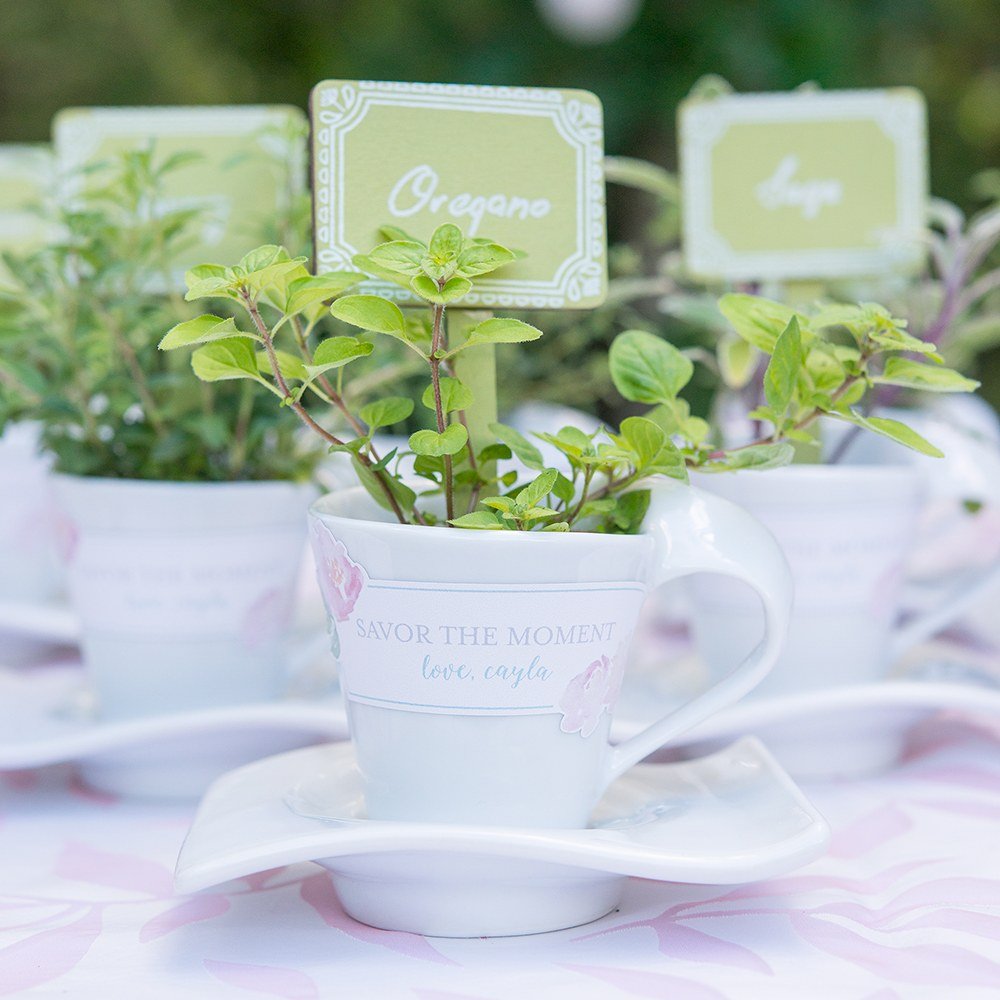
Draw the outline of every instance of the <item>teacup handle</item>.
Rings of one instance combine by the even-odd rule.
[[[890,662],[893,662],[914,645],[934,635],[950,624],[968,607],[1000,581],[1000,561],[989,566],[963,574],[962,579],[952,587],[946,596],[939,601],[929,610],[905,622],[894,631],[890,646]]]
[[[786,638],[792,601],[792,579],[785,556],[770,532],[750,514],[723,498],[677,482],[659,480],[651,485],[652,498],[642,531],[653,538],[655,545],[651,583],[655,586],[699,572],[717,573],[744,581],[756,591],[762,601],[764,624],[763,639],[734,670],[707,690],[611,751],[606,776],[606,783],[714,713],[740,699],[765,677],[777,660]]]

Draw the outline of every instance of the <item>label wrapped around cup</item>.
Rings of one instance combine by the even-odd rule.
[[[641,582],[530,584],[452,584],[371,580],[340,543],[328,535],[325,555],[316,562],[330,617],[333,647],[338,659],[344,691],[349,700],[403,711],[465,715],[561,714],[563,731],[590,734],[603,714],[612,710],[621,686],[628,646],[648,588]]]

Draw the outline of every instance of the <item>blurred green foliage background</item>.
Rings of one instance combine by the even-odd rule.
[[[1000,195],[1000,0],[759,0],[280,0],[0,0],[0,141],[45,140],[53,114],[67,105],[289,103],[305,106],[312,84],[328,77],[582,87],[595,91],[604,102],[608,153],[647,158],[672,170],[676,168],[674,117],[677,104],[703,74],[718,73],[739,91],[786,90],[812,80],[824,88],[914,85],[925,93],[929,106],[932,191],[970,212]],[[590,348],[607,341],[623,320],[657,329],[681,344],[698,340],[685,326],[667,323],[647,306],[633,317],[604,310],[589,316],[549,317],[551,351],[518,361],[518,390],[606,409],[609,390],[605,361]],[[658,208],[650,197],[612,187],[609,191],[609,234],[613,243],[629,242],[651,259],[650,222]],[[1000,351],[993,349],[978,365],[987,396],[1000,403]],[[619,10],[621,23],[586,39],[579,23],[589,13]]]
[[[620,37],[590,45],[566,38],[543,13],[555,7],[580,14],[605,4],[596,0],[436,0],[56,0],[0,3],[0,141],[45,139],[52,114],[66,105],[279,102],[304,105],[312,83],[330,77],[549,85],[593,89],[605,103],[608,152],[641,156],[675,167],[674,108],[696,80],[705,73],[719,73],[741,91],[787,89],[812,80],[827,88],[911,84],[925,92],[930,108],[933,191],[969,209],[976,203],[970,177],[1000,160],[1000,4],[994,0],[844,0],[822,3],[788,0],[645,0]],[[629,0],[604,0],[611,6],[633,7]]]

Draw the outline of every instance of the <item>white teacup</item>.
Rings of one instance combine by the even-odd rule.
[[[56,476],[54,482],[71,537],[68,556],[69,593],[81,625],[83,658],[102,718],[113,720],[265,701],[281,696],[288,684],[288,643],[298,570],[304,548],[307,509],[316,492],[311,486],[280,482],[226,483],[176,483]]]
[[[924,613],[903,623],[900,617],[902,590],[923,504],[923,480],[919,471],[909,466],[846,466],[800,465],[762,472],[747,471],[695,476],[699,485],[751,512],[772,531],[788,558],[794,579],[795,599],[786,646],[771,674],[755,690],[754,697],[779,696],[882,680],[900,654],[954,620],[975,597],[977,582],[966,580]],[[730,581],[708,578],[692,581],[693,626],[697,645],[713,677],[753,644],[758,602],[753,592]]]
[[[0,439],[0,601],[37,603],[51,600],[61,589],[62,579],[57,552],[54,508],[49,479],[50,460],[39,451],[39,426],[30,422],[9,425]]]
[[[887,409],[882,415],[900,419],[940,447],[945,458],[933,458],[904,449],[881,436],[865,431],[852,435],[842,461],[861,465],[904,464],[916,468],[925,476],[926,494],[908,573],[909,586],[903,597],[904,606],[913,611],[935,607],[959,580],[983,580],[983,594],[966,608],[957,624],[1000,650],[1000,617],[995,613],[1000,597],[1000,419],[988,403],[976,396],[947,395],[930,399],[920,409]],[[823,429],[828,453],[837,447],[845,435],[845,425],[833,421]],[[978,507],[974,514],[965,506],[971,502]],[[992,567],[994,573],[989,581],[984,572]]]
[[[605,788],[618,774],[718,709],[737,700],[765,676],[781,650],[791,599],[789,570],[773,538],[751,516],[723,500],[676,483],[657,482],[643,535],[494,532],[418,527],[393,523],[360,488],[330,495],[313,506],[313,549],[330,618],[369,815],[377,819],[520,826],[581,827]],[[753,651],[733,658],[727,677],[623,745],[610,747],[608,736],[632,634],[649,588],[697,572],[720,573],[746,582],[758,595],[763,608],[763,637]]]

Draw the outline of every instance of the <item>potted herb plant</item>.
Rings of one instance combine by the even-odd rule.
[[[331,450],[349,455],[360,486],[328,495],[312,508],[313,544],[371,817],[556,826],[581,826],[602,790],[615,775],[709,713],[744,694],[766,673],[780,649],[790,597],[786,567],[771,537],[738,508],[687,486],[686,458],[657,421],[641,416],[623,421],[619,432],[587,434],[571,426],[541,437],[567,458],[565,472],[546,466],[535,444],[499,422],[480,430],[474,395],[460,375],[459,361],[484,345],[531,342],[542,332],[517,318],[488,317],[456,327],[448,321],[476,280],[514,260],[514,252],[486,239],[467,239],[455,225],[444,224],[424,242],[396,229],[386,230],[386,241],[354,261],[359,270],[401,287],[424,304],[421,313],[405,313],[387,296],[339,293],[362,274],[327,274],[291,282],[285,256],[272,248],[250,254],[239,266],[205,265],[188,274],[188,299],[214,298],[242,306],[247,320],[239,326],[217,313],[173,326],[160,344],[165,349],[193,346],[192,367],[201,380],[254,383],[299,417]],[[606,740],[635,623],[649,587],[705,569],[744,580],[761,596],[765,620],[762,642],[725,679],[614,751]],[[353,364],[375,352],[379,338],[391,338],[419,357],[426,376],[419,399],[382,395],[353,410],[344,402]],[[619,380],[639,393],[674,393],[685,383],[688,361],[675,352],[648,354],[641,346],[615,355]],[[358,332],[313,342],[299,312],[335,297],[329,311]],[[429,419],[402,450],[380,451],[375,432],[410,418],[418,404]],[[305,404],[309,396],[342,413],[348,432],[329,431]],[[785,445],[761,445],[754,454],[780,460]]]
[[[755,513],[776,535],[791,563],[796,586],[796,600],[788,644],[778,666],[758,691],[780,695],[881,679],[897,655],[956,616],[973,594],[968,585],[953,590],[922,616],[900,627],[899,612],[905,565],[912,551],[925,484],[917,470],[900,461],[867,467],[818,463],[821,423],[834,420],[930,458],[942,453],[903,420],[869,412],[878,389],[889,386],[939,393],[970,393],[979,385],[942,364],[935,344],[908,333],[907,324],[880,306],[838,304],[800,310],[753,294],[730,294],[722,297],[718,306],[742,341],[769,359],[763,375],[763,402],[740,420],[759,429],[756,439],[730,445],[719,461],[702,459],[705,445],[680,422],[675,429],[683,453],[696,456],[702,485]],[[753,602],[747,594],[712,581],[697,581],[694,590],[694,623],[697,645],[715,671],[735,652],[753,641]],[[782,443],[805,459],[760,477],[745,475],[761,447],[773,448]],[[630,399],[628,385],[618,387]],[[732,475],[707,477],[723,470]]]
[[[910,588],[906,600],[913,610],[924,610],[939,603],[945,590],[962,576],[995,563],[1000,555],[1000,417],[983,397],[944,396],[887,385],[878,391],[874,403],[877,413],[891,414],[904,410],[906,422],[946,445],[947,463],[944,476],[918,454],[908,459],[925,473],[929,493],[922,512],[917,549],[909,568]],[[923,337],[934,342],[950,364],[966,373],[986,372],[981,359],[996,347],[1000,333],[1000,272],[995,252],[1000,238],[1000,208],[995,203],[968,217],[955,206],[936,198],[930,204],[926,238],[929,250],[926,266],[911,279],[883,290],[894,311],[906,316]],[[825,449],[828,459],[851,464],[881,464],[894,458],[881,440],[858,430],[826,434]],[[1000,647],[1000,635],[993,612],[998,590],[994,585],[963,616],[960,624],[981,639]],[[833,289],[840,294],[856,291],[851,287]]]
[[[192,385],[178,359],[156,351],[164,327],[193,315],[181,295],[168,293],[170,265],[201,223],[199,210],[172,207],[162,198],[163,183],[191,159],[183,153],[160,161],[151,149],[131,152],[91,173],[83,195],[58,210],[59,239],[27,256],[6,255],[10,278],[2,293],[5,345],[4,396],[41,427],[41,444],[52,457],[57,495],[63,512],[71,599],[81,622],[83,655],[103,718],[112,719],[272,699],[283,690],[287,637],[316,452],[303,447],[291,412],[260,406],[247,385]],[[297,261],[273,262],[291,281],[305,273]]]
[[[943,386],[903,385],[886,378],[868,386],[862,410],[865,414],[896,419],[938,443],[946,452],[945,461],[899,445],[890,438],[842,420],[819,419],[813,444],[799,443],[796,464],[821,462],[825,465],[913,466],[921,472],[923,495],[909,539],[904,607],[920,614],[926,628],[954,619],[957,608],[950,598],[958,579],[971,577],[975,586],[996,559],[1000,540],[996,527],[1000,497],[1000,424],[990,404],[974,394],[942,391]],[[687,344],[687,356],[706,361],[704,375],[686,391],[698,412],[710,412],[717,440],[737,446],[759,436],[760,424],[747,415],[765,401],[763,379],[768,355],[738,333],[717,304],[726,287],[707,287],[687,277],[676,244],[677,230],[663,223],[675,220],[680,206],[676,180],[660,167],[640,161],[609,160],[607,177],[656,197],[656,209],[642,241],[653,269],[638,267],[639,256],[620,247],[619,258],[634,260],[632,271],[611,280],[604,330],[615,322],[661,330],[669,340]],[[914,275],[831,282],[810,290],[830,302],[885,301],[892,315],[904,318],[911,335],[937,346],[939,356],[964,374],[976,373],[977,359],[996,344],[999,297],[995,250],[1000,234],[1000,212],[994,204],[967,218],[954,206],[935,198],[928,206],[927,265]],[[977,635],[995,638],[990,591],[963,618]],[[596,398],[605,417],[620,410],[620,403],[604,392]],[[743,477],[757,491],[780,490],[778,479],[763,481]],[[686,615],[677,602],[663,607],[660,618],[669,621]],[[872,662],[849,656],[844,659],[864,668],[858,676],[871,677]],[[855,476],[861,484],[876,477],[874,472],[858,469],[841,477]],[[714,481],[718,490],[737,488],[729,479]],[[768,679],[771,686],[780,684],[781,668]],[[546,383],[540,378],[531,391],[544,390]],[[585,361],[579,366],[585,374],[595,369]],[[841,666],[835,674],[849,680],[849,673]],[[770,296],[782,296],[781,288],[771,287]],[[782,476],[805,476],[796,469]],[[656,306],[643,312],[643,301]]]

